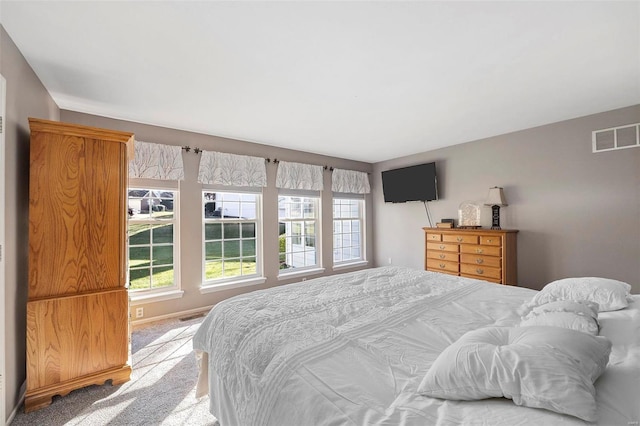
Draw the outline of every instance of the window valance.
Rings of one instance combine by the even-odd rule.
[[[216,152],[202,151],[199,169],[198,182],[206,184],[215,184],[227,186],[246,187],[265,187],[267,183],[265,160],[264,158],[231,154]]]
[[[134,143],[134,157],[129,163],[129,178],[138,178],[168,180],[180,180],[184,179],[184,169],[181,151],[181,147],[138,141]]]
[[[320,166],[298,163],[279,161],[276,179],[276,187],[287,189],[308,190],[321,191],[323,188],[323,172],[324,168]]]
[[[358,171],[339,169],[334,169],[332,175],[332,191],[335,192],[348,193],[363,194],[370,193],[370,185],[368,175],[367,173]]]

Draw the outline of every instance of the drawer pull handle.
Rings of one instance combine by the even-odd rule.
[[[442,254],[440,254],[439,257],[441,259],[445,259],[446,257],[446,255]]]
[[[463,240],[463,238],[462,237],[458,237],[456,238],[458,242],[462,242]]]
[[[483,263],[483,259],[479,258],[480,259],[476,259],[476,263],[478,264],[482,264]]]
[[[446,265],[441,263],[439,264],[440,268],[444,269]]]
[[[489,243],[492,243],[493,240],[491,239],[487,239],[488,244]]]
[[[482,270],[484,269],[478,268],[477,267],[476,272],[481,275],[484,271]]]
[[[438,247],[442,250],[444,250],[446,247],[447,246],[441,245]]]
[[[483,249],[479,248],[478,247],[475,251],[476,253],[481,254],[483,253]]]

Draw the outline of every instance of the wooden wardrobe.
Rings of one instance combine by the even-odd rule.
[[[126,240],[128,157],[133,153],[134,134],[58,122],[30,118],[29,246],[27,324],[27,386],[24,411],[28,412],[49,405],[54,395],[65,395],[78,388],[111,380],[114,386],[129,381],[131,370],[129,363],[129,316],[126,283],[127,261]]]

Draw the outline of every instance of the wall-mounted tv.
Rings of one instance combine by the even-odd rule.
[[[382,177],[384,200],[385,202],[400,203],[411,201],[430,201],[438,199],[436,171],[436,167],[435,162],[423,164],[390,170],[382,171]]]

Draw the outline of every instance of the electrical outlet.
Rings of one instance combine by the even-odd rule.
[[[140,307],[138,308],[136,308],[136,318],[140,318],[144,316],[144,308]]]

